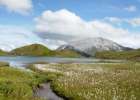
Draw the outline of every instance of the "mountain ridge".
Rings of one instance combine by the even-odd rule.
[[[60,46],[58,49],[58,50],[69,49],[77,50],[78,51],[83,52],[89,55],[94,56],[97,51],[119,51],[128,50],[132,50],[132,48],[125,47],[120,45],[117,43],[110,40],[99,37],[95,37],[97,38],[88,38],[79,40],[75,40],[73,41],[68,43],[68,44]]]

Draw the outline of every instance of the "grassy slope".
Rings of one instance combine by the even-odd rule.
[[[53,51],[42,45],[38,44],[34,44],[26,46],[19,48],[18,48],[10,52],[11,55],[26,56],[50,56],[65,57],[81,57],[80,53],[74,52],[76,51],[69,50],[55,51]]]
[[[132,50],[130,51],[122,51],[120,52],[110,51],[98,52],[94,55],[98,58],[109,59],[139,59],[140,57],[140,50]]]
[[[47,79],[43,76],[36,73],[30,72],[20,71],[22,70],[17,69],[4,66],[2,67],[0,67],[0,100],[41,100],[38,98],[33,97],[33,88],[34,88],[40,83],[46,80]]]
[[[14,55],[18,55],[23,56],[21,55],[32,56],[45,56],[43,55],[47,56],[51,55],[52,51],[48,49],[48,48],[43,46],[39,44],[33,44],[31,45],[30,45],[18,48],[10,52],[10,54]]]
[[[71,50],[62,50],[60,51],[53,51],[55,52],[54,56],[61,57],[73,57],[71,58],[76,57],[82,57],[81,54]]]
[[[0,50],[0,55],[2,56],[7,55],[7,52],[6,52],[2,50]]]

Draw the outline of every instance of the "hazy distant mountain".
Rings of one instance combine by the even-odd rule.
[[[124,47],[114,42],[113,41],[98,37],[99,38],[89,38],[77,40],[75,40],[71,42],[68,43],[70,44],[60,46],[58,49],[61,50],[68,49],[72,49],[78,51],[83,52],[90,55],[94,55],[96,53],[94,52],[101,51],[111,51],[109,50],[114,51],[120,51],[127,50],[131,50],[131,48]]]

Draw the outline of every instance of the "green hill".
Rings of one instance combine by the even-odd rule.
[[[13,50],[9,53],[10,55],[19,56],[50,56],[65,57],[81,57],[81,54],[71,50],[63,50],[59,51],[55,50],[54,51],[49,49],[46,47],[42,45],[38,44],[34,44],[30,45],[18,48]]]
[[[2,50],[0,50],[0,56],[3,56],[7,55],[7,52],[6,52]]]
[[[77,51],[69,50],[63,50],[57,51],[58,50],[54,51],[54,53],[55,51],[54,56],[59,57],[72,57],[70,58],[82,57],[82,54],[80,53],[75,52]]]
[[[50,50],[46,47],[42,45],[38,44],[33,44],[31,45],[30,45],[22,47],[15,49],[10,52],[11,55],[25,56],[47,56],[51,55],[52,51]]]
[[[112,51],[111,51],[97,52],[95,55],[96,58],[111,59],[140,59],[140,49],[136,49],[138,50],[123,51],[118,52]]]

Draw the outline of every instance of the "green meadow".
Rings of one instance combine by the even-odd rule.
[[[54,92],[55,93],[61,97],[62,97],[67,100],[139,100],[140,96],[140,63],[138,62],[126,62],[124,63],[107,63],[85,64],[48,64],[50,63],[34,64],[30,65],[29,68],[31,70],[23,70],[10,67],[9,67],[7,63],[1,63],[0,70],[0,100],[41,100],[43,99],[35,96],[34,95],[34,90],[41,84],[46,82],[50,82],[51,83],[51,87]]]
[[[130,62],[126,63],[120,63],[112,64],[114,63],[107,64],[109,63],[89,64],[46,64],[42,66],[41,64],[34,65],[31,69],[35,71],[36,72],[41,73],[48,76],[48,80],[51,82],[51,86],[53,90],[58,95],[64,98],[66,98],[66,100],[139,100],[140,96],[140,63],[137,63]]]
[[[40,75],[37,73],[29,71],[25,71],[18,69],[9,67],[7,64],[2,63],[1,62],[2,66],[0,66],[0,100],[42,100],[38,98],[33,96],[33,91],[38,85],[39,84],[47,80],[46,79],[43,75]]]

